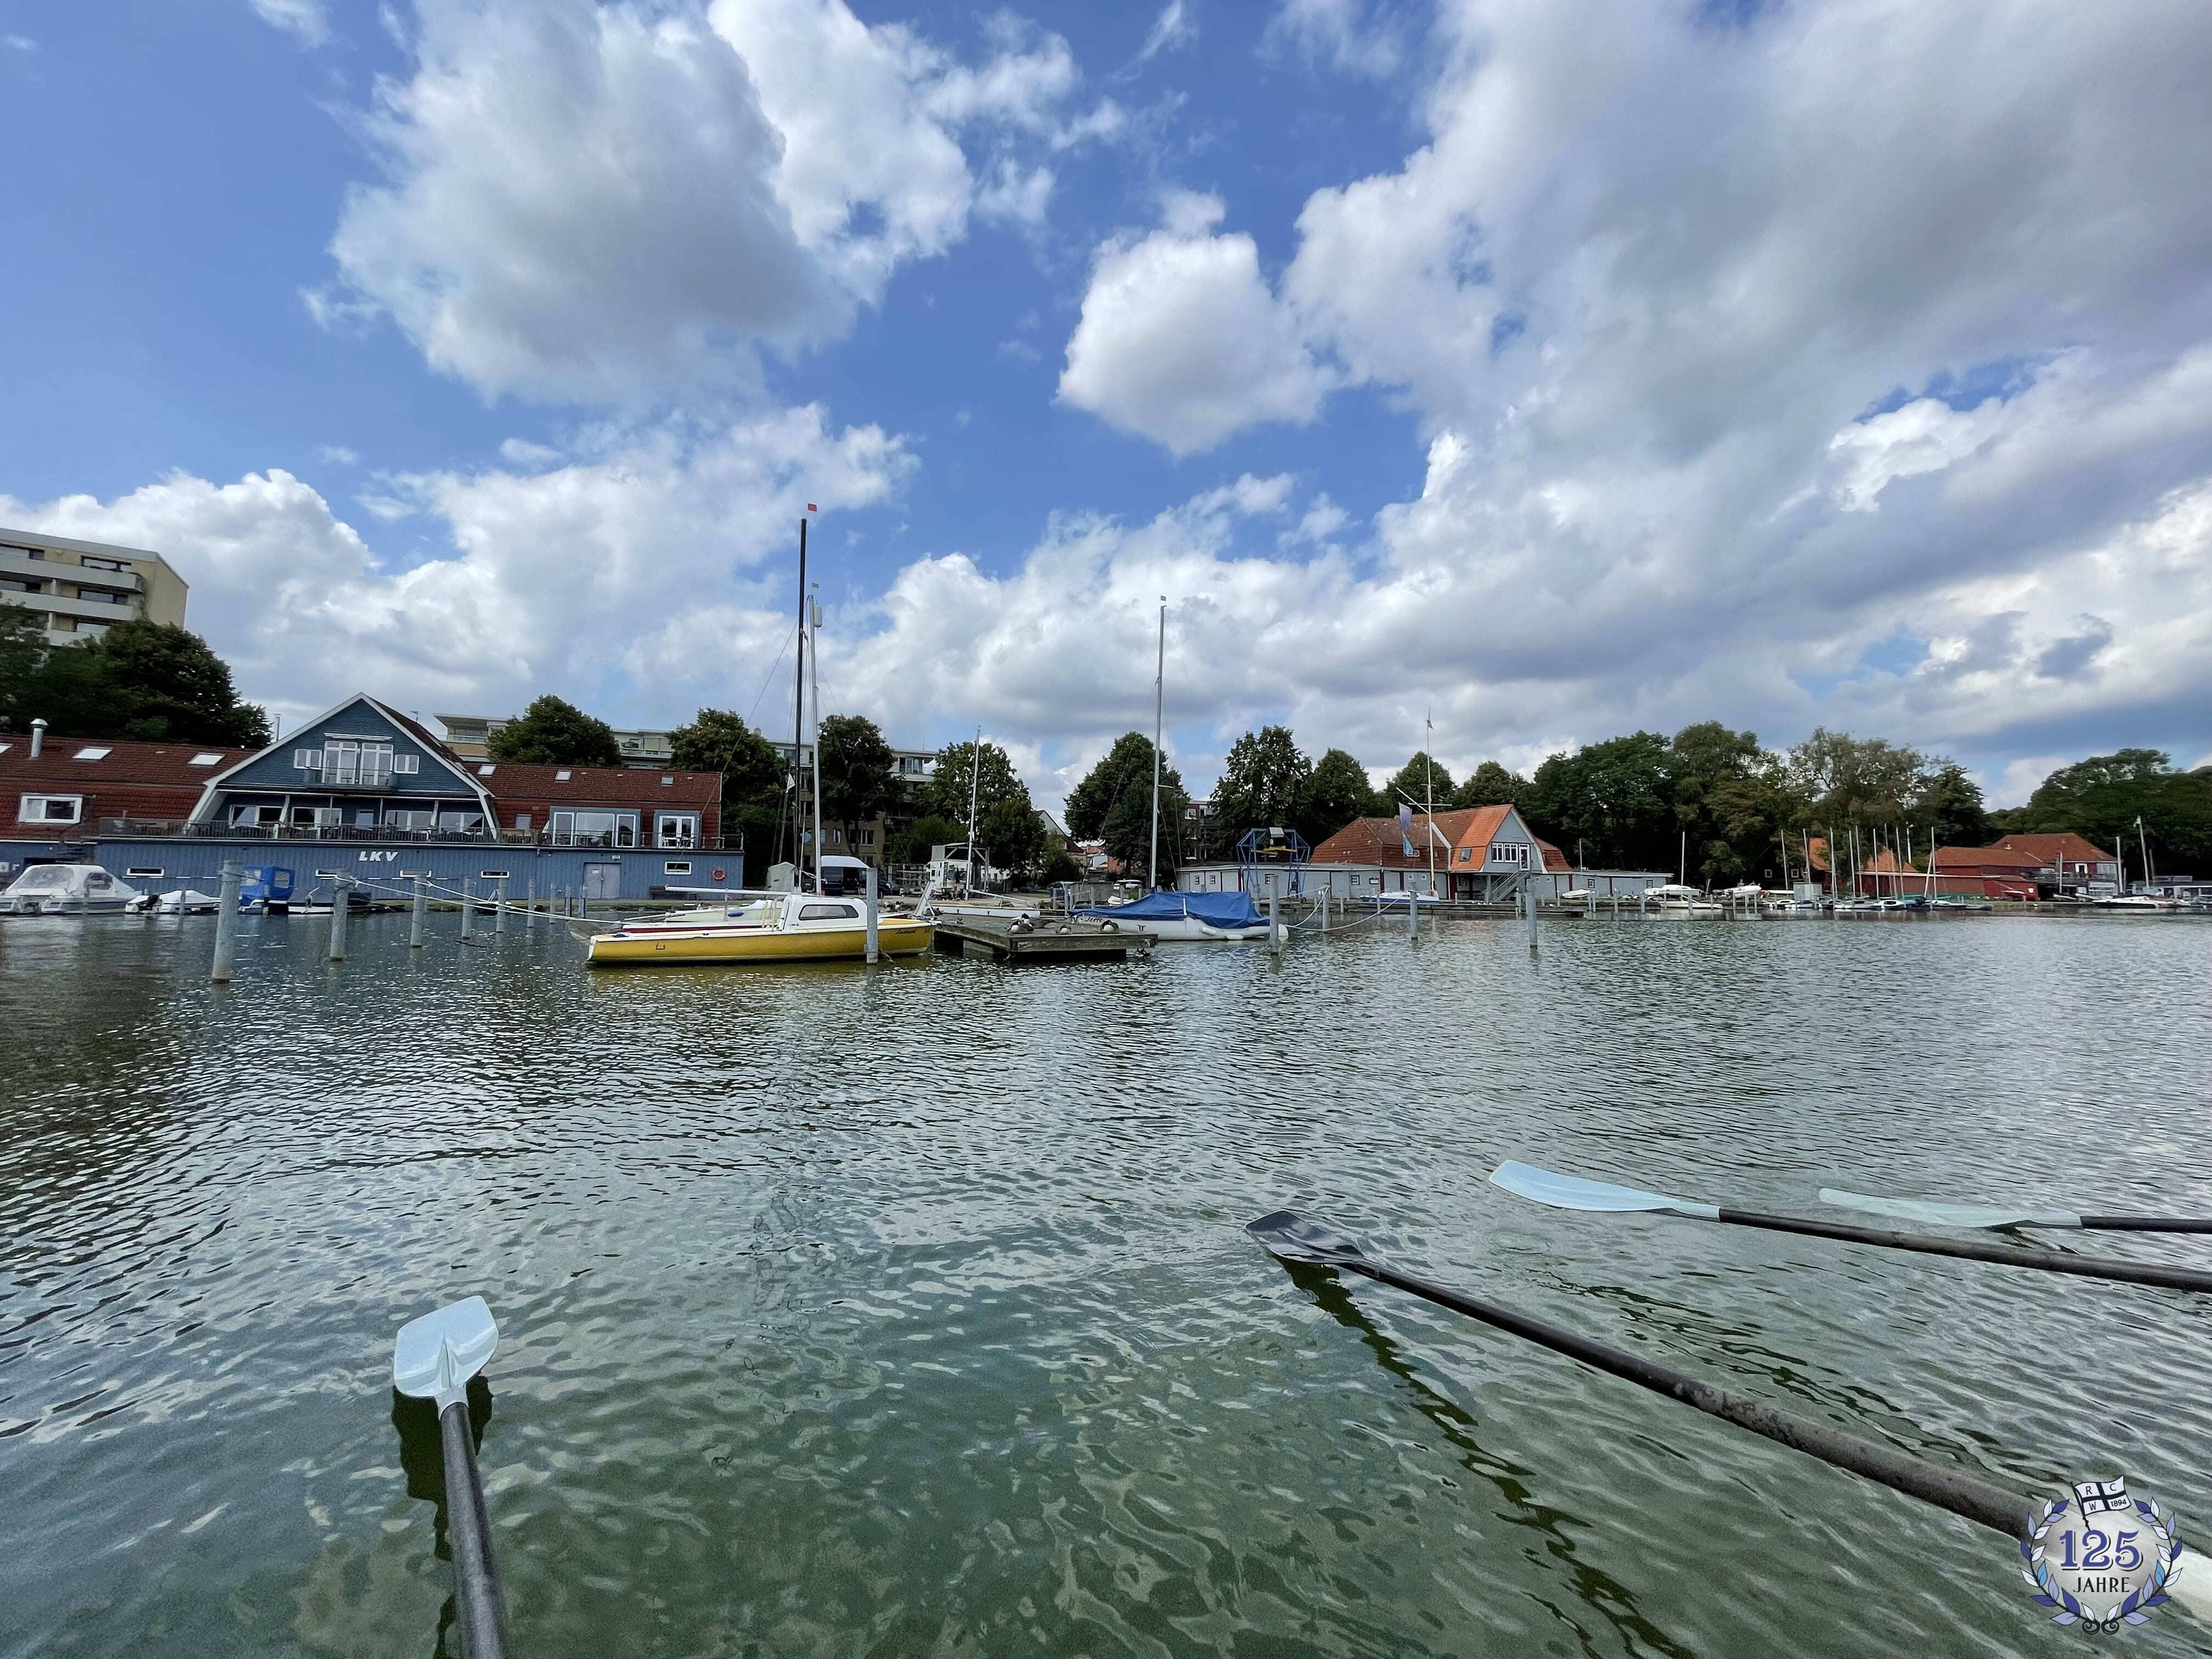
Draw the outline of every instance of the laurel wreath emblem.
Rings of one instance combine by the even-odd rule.
[[[2154,1500],[2133,1498],[2133,1506],[2158,1541],[2158,1560],[2149,1583],[2102,1613],[2084,1606],[2056,1582],[2045,1556],[2044,1540],[2054,1522],[2069,1509],[2071,1500],[2063,1498],[2049,1501],[2037,1516],[2028,1535],[2021,1539],[2021,1548],[2026,1565],[2022,1574],[2039,1604],[2058,1609],[2051,1621],[2063,1626],[2078,1623],[2116,1632],[2121,1624],[2140,1625],[2147,1621],[2144,1609],[2163,1606],[2170,1598],[2166,1589],[2175,1576],[2182,1550],[2178,1517],[2162,1512]]]

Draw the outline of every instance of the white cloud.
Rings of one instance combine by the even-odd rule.
[[[412,76],[382,84],[364,126],[385,177],[350,193],[331,246],[341,282],[307,298],[325,323],[388,313],[434,367],[492,394],[617,401],[692,386],[757,384],[757,349],[791,351],[840,334],[901,264],[941,253],[965,234],[971,213],[1035,225],[1042,217],[1054,180],[1039,157],[1115,130],[1113,106],[1065,118],[1080,78],[1064,40],[1009,21],[994,26],[992,56],[975,66],[958,62],[901,25],[863,26],[841,0],[719,0],[710,8],[576,0],[419,0]]]
[[[1260,270],[1256,245],[1249,235],[1213,234],[1224,210],[1218,198],[1182,194],[1169,199],[1164,228],[1132,244],[1108,243],[1098,255],[1059,384],[1059,398],[1183,455],[1209,448],[1245,426],[1267,421],[1310,422],[1319,410],[1325,382],[1289,313],[1275,300]]]
[[[843,510],[886,500],[913,467],[903,446],[872,427],[830,431],[817,408],[801,408],[726,426],[605,429],[571,448],[556,465],[441,471],[388,478],[376,509],[380,553],[308,483],[276,468],[223,485],[179,473],[108,502],[82,495],[38,505],[0,497],[0,521],[161,550],[191,584],[187,622],[232,662],[244,694],[300,715],[354,690],[374,690],[410,708],[432,703],[507,708],[549,688],[593,703],[681,713],[708,698],[728,704],[732,655],[748,647],[747,605],[779,617],[784,597],[780,566],[763,591],[762,562],[781,555],[806,501]]]
[[[342,445],[324,445],[319,447],[318,453],[323,460],[329,464],[350,467],[359,465],[358,453],[349,447]]]
[[[325,44],[331,34],[329,18],[322,0],[249,0],[253,12],[265,22],[293,35],[304,45],[312,47]]]
[[[26,52],[33,52],[38,51],[38,43],[31,37],[16,33],[0,35],[0,46],[10,50]]]
[[[1136,62],[1146,62],[1164,52],[1179,50],[1194,43],[1197,35],[1197,26],[1184,0],[1170,0],[1156,18],[1137,56]]]
[[[1370,7],[1362,0],[1282,0],[1263,35],[1263,51],[1272,56],[1294,55],[1342,71],[1381,79],[1396,74],[1407,57],[1407,23],[1383,5]]]

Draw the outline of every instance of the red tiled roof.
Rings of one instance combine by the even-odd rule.
[[[1938,847],[1932,858],[1936,870],[1980,870],[2000,871],[2039,869],[2046,861],[2040,857],[2026,852],[2008,851],[2002,848],[1978,848]]]
[[[620,768],[561,767],[526,763],[482,762],[461,763],[461,770],[491,793],[496,801],[570,805],[711,805],[719,802],[721,780],[719,773],[669,772]]]
[[[1327,839],[1312,854],[1312,862],[1369,864],[1393,869],[1425,869],[1428,866],[1428,814],[1415,813],[1412,820],[1413,856],[1406,855],[1398,820],[1395,817],[1358,818]],[[1467,846],[1489,846],[1514,809],[1500,805],[1436,813],[1433,823],[1445,842],[1436,846],[1437,866],[1460,868],[1446,849]],[[1566,872],[1571,866],[1559,849],[1538,839],[1547,872]]]
[[[2074,832],[2009,835],[2001,839],[1991,849],[2029,854],[2040,864],[2055,865],[2063,862],[2112,862],[2113,858],[2112,848],[2101,848]]]
[[[0,733],[0,776],[9,787],[52,787],[76,792],[112,785],[187,785],[195,795],[208,779],[259,751],[255,750],[184,744],[161,744],[112,739],[46,738],[40,756],[32,758],[27,737]],[[106,750],[100,759],[79,760],[75,757],[88,748]],[[194,767],[192,759],[206,754],[219,757],[212,763]]]
[[[181,820],[191,812],[208,779],[256,752],[250,750],[188,744],[47,738],[39,757],[31,757],[27,737],[0,733],[0,835],[48,836],[59,830],[84,834],[103,817]],[[83,796],[79,821],[74,827],[21,821],[21,795],[37,793]],[[100,759],[81,760],[76,757],[89,748],[106,750]],[[204,754],[219,757],[210,764],[194,767],[192,759]]]

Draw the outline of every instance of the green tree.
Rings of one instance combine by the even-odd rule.
[[[1419,811],[1424,810],[1433,790],[1433,799],[1439,811],[1449,807],[1457,789],[1448,769],[1424,751],[1419,750],[1385,785],[1380,794],[1384,812],[1395,815],[1400,802],[1400,793]]]
[[[2021,814],[2026,830],[2045,833],[2070,830],[2107,848],[2117,841],[2125,842],[2133,868],[2139,817],[2156,865],[2168,872],[2201,872],[2212,864],[2212,769],[2176,772],[2165,751],[2135,747],[2089,758],[2051,774],[2033,793]]]
[[[1934,838],[1931,845],[1987,846],[1992,839],[1992,828],[1980,787],[1956,762],[1939,762],[1926,776],[1909,810],[1911,823],[1928,827]]]
[[[611,727],[558,697],[549,694],[535,699],[520,716],[492,732],[487,751],[493,761],[562,766],[621,767],[622,757]]]
[[[680,770],[722,774],[722,836],[725,842],[739,844],[764,864],[781,854],[788,830],[788,767],[772,746],[735,713],[702,708],[690,723],[670,732],[672,764]]]
[[[24,731],[38,713],[32,706],[32,689],[46,656],[43,627],[36,613],[0,600],[0,716],[13,731]]]
[[[1346,750],[1332,747],[1315,763],[1299,793],[1293,818],[1300,834],[1315,848],[1355,820],[1375,812],[1375,793],[1364,768]]]
[[[1862,739],[1820,727],[1787,755],[1788,782],[1816,830],[1832,823],[1839,831],[1849,823],[1896,825],[1907,820],[1910,805],[1922,792],[1929,763],[1919,751],[1879,738]]]
[[[864,716],[833,715],[822,720],[817,739],[817,760],[820,767],[823,810],[827,817],[842,826],[846,847],[856,847],[858,826],[896,805],[901,789],[892,770],[896,757],[878,728]]]
[[[1287,726],[1272,726],[1243,734],[1232,744],[1214,790],[1216,855],[1225,855],[1250,829],[1295,825],[1301,799],[1312,769]]]
[[[0,707],[18,726],[43,716],[54,737],[104,737],[258,748],[270,741],[268,723],[261,708],[238,701],[228,667],[200,637],[179,626],[127,618],[111,626],[105,635],[77,645],[47,648],[40,632],[13,619],[29,616],[10,606],[10,638],[0,649]]]
[[[1549,757],[1535,772],[1523,809],[1533,827],[1562,848],[1584,843],[1584,857],[1601,867],[1674,869],[1677,835],[1668,777],[1668,742],[1661,734],[1643,731]]]
[[[891,855],[897,863],[922,866],[930,860],[935,847],[965,842],[967,834],[961,824],[939,816],[926,816],[908,825],[892,839]]]
[[[1671,742],[1667,761],[1667,783],[1679,834],[1686,835],[1689,868],[1705,885],[1715,885],[1764,877],[1778,865],[1779,836],[1785,817],[1782,759],[1760,748],[1755,732],[1734,731],[1717,720],[1686,726]]]
[[[1048,848],[1038,868],[1038,880],[1048,886],[1056,883],[1078,881],[1083,878],[1083,868],[1065,848]]]
[[[1153,744],[1147,737],[1134,732],[1124,734],[1069,795],[1066,807],[1069,834],[1079,840],[1103,839],[1108,853],[1134,872],[1149,871],[1153,855],[1152,822]],[[1159,774],[1158,867],[1162,878],[1170,878],[1180,862],[1181,831],[1188,799],[1177,769],[1163,762]]]
[[[1002,797],[981,810],[981,821],[977,840],[979,855],[991,865],[1013,873],[1018,882],[1033,880],[1047,846],[1044,824],[1023,789],[1019,799]]]
[[[1005,749],[987,741],[981,745],[979,767],[976,745],[970,741],[947,745],[938,753],[933,773],[918,793],[917,807],[921,813],[939,817],[964,826],[969,819],[971,782],[977,807],[979,844],[996,860],[1000,850],[992,847],[988,838],[994,808],[1012,802],[1035,823],[1035,811],[1027,787],[1018,776]],[[1039,823],[1035,830],[1041,843],[1043,830]],[[957,838],[967,839],[964,827]]]
[[[1451,798],[1450,804],[1455,809],[1518,804],[1526,797],[1531,783],[1494,760],[1481,763],[1466,781],[1461,784]]]

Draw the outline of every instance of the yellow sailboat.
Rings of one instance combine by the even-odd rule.
[[[866,958],[867,945],[864,902],[857,897],[793,892],[754,896],[743,904],[708,907],[623,922],[614,932],[594,934],[587,943],[587,960],[592,966],[663,966],[768,963]],[[915,915],[879,915],[877,946],[879,956],[910,956],[927,951],[933,942],[933,924]]]

